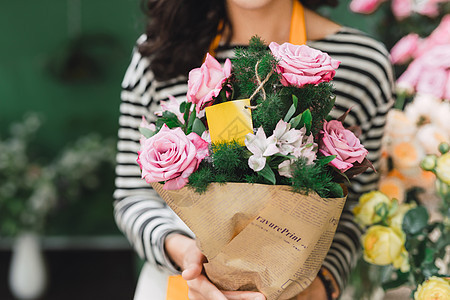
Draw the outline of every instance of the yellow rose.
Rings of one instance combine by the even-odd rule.
[[[407,253],[404,247],[405,238],[389,227],[378,225],[374,225],[369,228],[362,238],[362,242],[364,249],[364,258],[367,262],[378,265],[384,265],[395,264],[394,267],[401,268],[405,263],[405,259],[407,259]]]
[[[450,279],[444,278],[433,276],[418,286],[417,290],[414,294],[414,300],[450,300]]]
[[[408,204],[400,204],[395,213],[390,217],[389,222],[389,226],[397,232],[398,234],[403,235],[403,231],[402,226],[404,215],[411,209],[417,206],[416,205],[415,203],[410,203]]]
[[[359,199],[359,203],[354,207],[353,211],[355,215],[355,219],[359,224],[363,226],[367,226],[380,221],[380,217],[375,213],[375,208],[378,204],[385,203],[387,204],[388,208],[391,206],[391,200],[384,194],[378,191],[373,191],[368,193],[363,194]]]
[[[448,185],[450,185],[450,152],[448,152],[444,154],[437,158],[437,162],[435,170],[437,177],[444,183]]]

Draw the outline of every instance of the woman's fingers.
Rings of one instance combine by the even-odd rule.
[[[223,291],[223,293],[228,300],[264,300],[266,299],[264,295],[262,293],[256,292],[251,292],[231,291]]]
[[[192,264],[187,265],[185,270],[182,273],[182,277],[187,281],[192,280],[196,278],[201,275],[203,269],[201,264],[196,264],[192,263]]]
[[[218,290],[204,275],[201,275],[196,278],[192,280],[187,281],[189,288],[189,293],[188,295],[190,300],[227,300],[223,293]]]
[[[182,273],[182,277],[186,280],[192,280],[196,278],[201,275],[203,268],[203,263],[206,262],[206,258],[201,252],[196,245],[197,244],[193,244],[186,252],[183,263],[183,267],[184,271]]]

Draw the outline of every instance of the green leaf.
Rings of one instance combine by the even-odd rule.
[[[276,180],[275,175],[273,171],[268,164],[267,162],[265,166],[261,171],[256,172],[260,175],[266,179],[270,182],[275,185],[276,184]]]
[[[285,118],[284,119],[285,122],[290,122],[290,121],[292,117],[295,113],[297,109],[298,105],[298,98],[294,95],[292,95],[292,101],[293,103],[286,114]],[[296,127],[291,124],[294,128]]]
[[[405,215],[403,219],[402,229],[406,234],[415,235],[419,233],[427,226],[428,220],[428,213],[425,207],[421,206],[419,206],[409,210]]]
[[[183,123],[188,124],[188,120],[190,115],[190,108],[192,103],[190,102],[182,102],[185,103],[184,112],[182,113],[184,113],[183,117],[185,122]],[[181,104],[180,106],[180,111],[181,109]]]
[[[430,263],[434,262],[434,261],[436,250],[432,248],[427,248],[425,249],[424,258],[424,263]]]
[[[161,118],[159,118],[156,122],[156,127],[159,128],[164,124],[165,124],[170,128],[181,127],[182,125],[179,121],[177,117],[174,113],[168,111],[164,111]]]
[[[388,216],[392,216],[396,213],[399,206],[398,204],[398,200],[397,199],[393,199],[391,203],[391,206],[388,213]]]
[[[380,218],[383,222],[386,219],[389,213],[389,209],[387,203],[381,202],[382,203],[378,203],[375,207],[375,212]]]
[[[195,118],[195,120],[193,122],[192,128],[192,132],[194,132],[200,136],[202,135],[202,134],[206,129],[206,128],[203,123],[199,118]]]
[[[292,104],[289,109],[284,118],[285,123],[286,122],[289,122],[294,114],[296,110],[295,104]]]
[[[399,271],[398,270],[396,279],[382,283],[382,288],[385,290],[393,289],[398,287],[406,283],[408,283],[409,279],[409,272],[403,273]]]
[[[298,106],[298,97],[294,95],[292,95],[293,104],[295,107],[296,110]]]
[[[153,136],[156,132],[144,127],[139,127],[139,131],[144,137],[148,139],[149,138]]]
[[[194,110],[190,113],[189,118],[187,123],[187,127],[186,134],[190,134],[188,133],[192,132],[192,127],[194,122],[196,118],[196,111]]]
[[[302,114],[300,114],[290,120],[289,122],[291,126],[291,128],[300,129],[298,126],[299,126],[302,116]]]
[[[302,125],[303,123],[306,128],[306,135],[309,135],[310,133],[311,128],[312,124],[312,118],[311,111],[308,109],[302,113],[302,117],[300,122]]]
[[[184,113],[186,109],[187,105],[188,102],[181,102],[179,107],[180,113]]]
[[[417,249],[421,243],[421,241],[416,238],[409,237],[411,238],[407,238],[405,242],[405,247],[408,252],[413,252],[411,251],[417,250]]]
[[[282,157],[288,159],[295,159],[297,158],[293,155],[285,155],[280,153],[276,153],[272,156],[277,157]]]
[[[433,276],[438,275],[439,269],[434,263],[435,262],[428,262],[430,263],[425,263],[421,264],[421,269],[422,273],[426,279],[427,278]]]
[[[317,159],[318,163],[320,163],[322,165],[326,165],[332,161],[332,160],[336,158],[336,155],[330,155],[328,156],[323,156]]]

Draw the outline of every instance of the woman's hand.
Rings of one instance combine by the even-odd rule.
[[[195,240],[180,234],[171,234],[166,239],[165,244],[166,252],[176,265],[177,264],[183,270],[182,277],[186,280],[189,287],[189,300],[266,300],[263,294],[256,292],[224,291],[220,291],[215,285],[211,283],[203,273],[203,265],[206,261],[206,259],[197,246]]]

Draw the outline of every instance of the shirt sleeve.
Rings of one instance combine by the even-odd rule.
[[[144,115],[149,121],[153,121],[155,117],[152,113],[158,105],[154,100],[152,96],[154,92],[154,77],[149,68],[149,58],[141,56],[135,48],[130,64],[125,74],[122,85],[116,164],[116,172],[114,198],[114,216],[118,227],[124,234],[140,257],[153,265],[173,273],[179,272],[178,268],[174,265],[164,251],[164,242],[167,235],[171,233],[180,233],[192,237],[192,233],[151,187],[141,177],[141,172],[136,160],[138,151],[140,146],[139,141],[141,135],[138,128]],[[138,43],[144,41],[144,36],[139,39]]]

